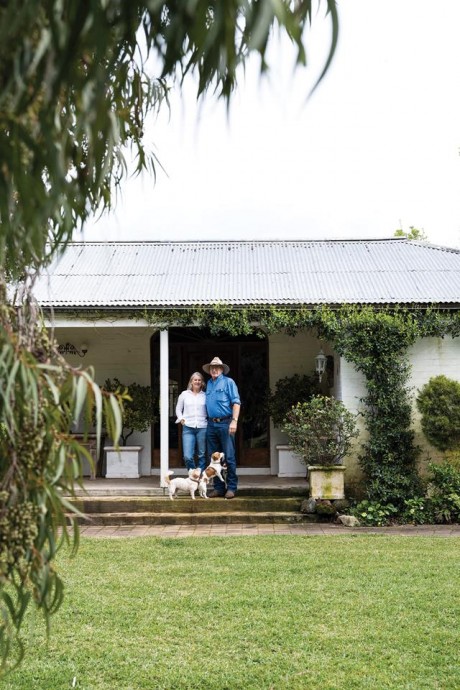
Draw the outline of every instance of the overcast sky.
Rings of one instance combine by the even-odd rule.
[[[254,64],[233,101],[228,118],[225,106],[210,97],[198,108],[192,83],[182,97],[173,95],[171,113],[165,109],[149,126],[149,139],[166,172],[159,170],[156,183],[146,175],[126,183],[115,212],[87,226],[84,237],[88,240],[210,240],[376,238],[392,236],[398,227],[423,229],[432,243],[460,248],[460,0],[339,0],[340,38],[332,68],[308,103],[306,97],[319,72],[329,34],[328,20],[324,19],[324,2],[314,22],[309,43],[310,69],[297,71],[294,77],[287,43],[273,47],[271,58],[273,70],[269,80],[258,81]]]

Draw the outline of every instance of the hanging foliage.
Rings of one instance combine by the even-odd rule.
[[[0,3],[0,162],[0,266],[8,262],[12,272],[19,276],[24,266],[38,266],[69,241],[74,231],[95,211],[111,208],[113,192],[129,174],[122,151],[131,146],[138,172],[145,170],[155,173],[156,157],[144,144],[144,131],[147,115],[166,102],[171,83],[196,73],[199,95],[211,89],[228,101],[250,53],[260,56],[261,72],[268,71],[267,48],[276,27],[285,32],[296,50],[295,64],[306,65],[306,30],[317,13],[317,3],[263,0],[192,0],[187,2],[134,0],[18,0]],[[335,0],[322,0],[331,24],[331,36],[321,79],[330,64],[337,43],[338,20]]]
[[[55,343],[44,327],[38,308],[30,298],[23,295],[17,308],[8,305],[4,288],[0,300],[0,594],[0,665],[19,663],[24,651],[19,634],[27,607],[32,602],[43,612],[46,624],[62,602],[63,590],[62,580],[52,564],[56,553],[62,543],[71,543],[75,551],[78,544],[78,525],[72,516],[77,512],[69,500],[82,478],[81,462],[84,455],[92,462],[87,450],[74,437],[70,431],[78,420],[87,430],[94,415],[99,440],[103,415],[113,438],[118,438],[121,430],[120,397],[103,394],[93,380],[93,371],[71,368],[58,354]]]

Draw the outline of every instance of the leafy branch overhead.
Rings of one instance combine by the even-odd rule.
[[[63,594],[63,582],[52,564],[57,551],[62,543],[72,543],[75,551],[78,545],[78,526],[72,517],[78,512],[66,498],[74,493],[74,483],[81,483],[83,455],[92,463],[88,452],[71,433],[74,423],[81,418],[87,427],[95,409],[96,424],[100,431],[103,413],[107,427],[116,439],[121,432],[121,418],[119,405],[113,395],[104,395],[95,383],[92,371],[70,368],[57,354],[56,345],[42,324],[33,301],[25,301],[15,309],[6,305],[3,293],[0,318],[0,665],[13,657],[19,662],[24,650],[18,636],[28,604],[33,601],[41,609],[48,625],[50,615],[60,606]]]
[[[122,147],[131,146],[137,161],[137,171],[155,171],[155,156],[147,151],[143,142],[146,117],[166,100],[171,83],[196,72],[199,96],[211,88],[228,101],[237,83],[239,71],[251,53],[259,54],[262,72],[268,69],[266,53],[274,28],[281,27],[297,49],[296,64],[306,65],[305,30],[312,20],[314,2],[306,1],[192,0],[188,2],[97,0],[82,2],[78,0],[18,0],[13,3],[0,3],[0,218],[1,225],[0,262],[4,266],[6,259],[17,274],[26,266],[41,264],[47,254],[53,254],[59,241],[62,248],[78,227],[97,209],[102,210],[111,207],[113,191],[127,175]],[[335,50],[338,32],[338,21],[335,0],[323,0],[332,28],[328,55],[321,78],[329,65]]]

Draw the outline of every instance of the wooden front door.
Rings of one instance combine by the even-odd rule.
[[[242,405],[236,440],[237,444],[237,459],[239,467],[263,468],[270,466],[269,440],[269,421],[266,409],[266,399],[268,391],[268,344],[266,340],[250,337],[222,339],[211,338],[205,329],[170,329],[169,364],[170,372],[170,397],[169,412],[170,446],[169,459],[171,467],[183,467],[182,454],[181,427],[175,424],[175,403],[180,392],[186,388],[191,375],[198,370],[207,378],[202,369],[203,364],[209,362],[216,356],[230,366],[229,376],[234,379],[239,389]],[[152,336],[152,384],[154,391],[159,389],[159,336]],[[159,467],[159,424],[153,428],[153,467]]]

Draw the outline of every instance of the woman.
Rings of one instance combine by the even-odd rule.
[[[198,466],[201,471],[205,470],[206,462],[206,430],[207,426],[206,403],[206,397],[204,392],[206,385],[203,377],[199,372],[195,372],[191,376],[186,390],[179,395],[176,407],[176,414],[177,418],[176,423],[182,424],[182,435],[183,457],[185,465],[188,470],[195,469],[195,463],[194,458],[196,453],[198,456]]]

